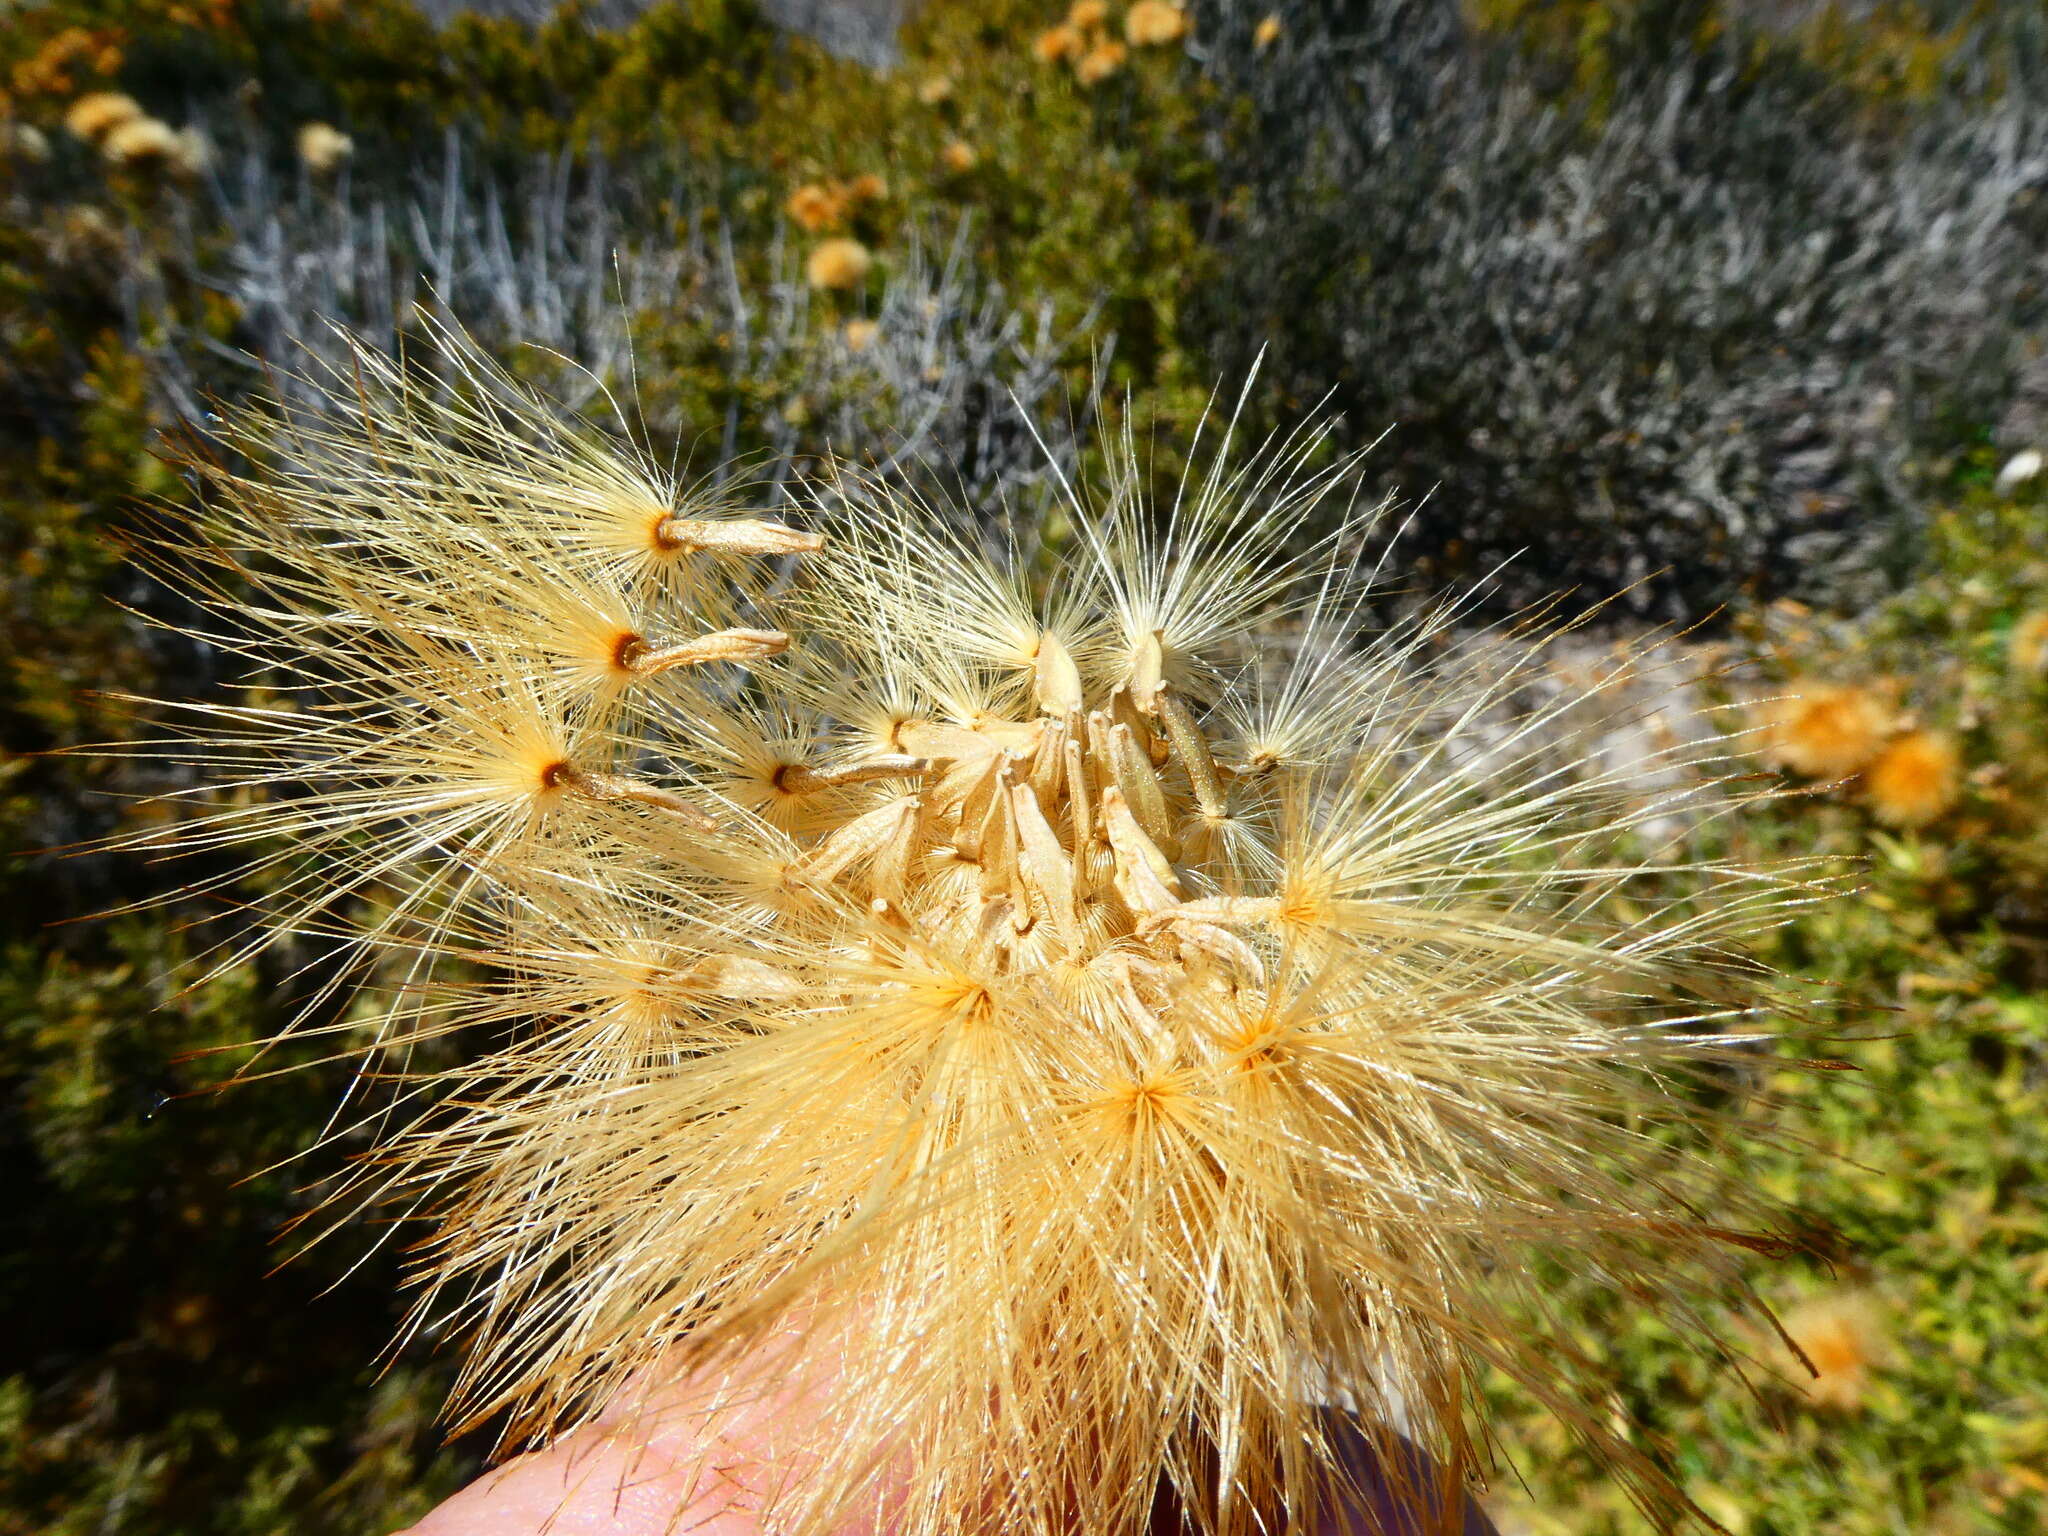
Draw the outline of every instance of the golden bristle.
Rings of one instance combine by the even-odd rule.
[[[1351,502],[1356,471],[1310,431],[1245,457],[1223,436],[1159,508],[1126,441],[1101,492],[1068,491],[1061,543],[1026,524],[1003,562],[898,488],[841,468],[818,482],[823,536],[685,497],[636,452],[571,430],[450,335],[462,388],[430,394],[390,358],[354,358],[347,407],[316,420],[243,412],[222,428],[251,470],[212,465],[199,534],[162,545],[217,633],[305,706],[193,705],[183,753],[234,786],[230,803],[151,840],[197,850],[250,841],[288,872],[270,900],[277,932],[334,932],[406,978],[369,1034],[383,1047],[468,1030],[481,1046],[466,1065],[403,1081],[417,1115],[349,1180],[350,1198],[434,1215],[417,1260],[421,1316],[468,1341],[451,1415],[541,1443],[630,1408],[651,1382],[686,1382],[694,1414],[745,1413],[747,1352],[788,1348],[788,1380],[830,1379],[788,1438],[792,1475],[769,1493],[768,1527],[807,1536],[884,1508],[904,1533],[1144,1531],[1162,1486],[1211,1534],[1312,1525],[1343,1496],[1331,1401],[1399,1468],[1403,1437],[1465,1468],[1471,1381],[1496,1369],[1550,1403],[1654,1506],[1676,1507],[1671,1485],[1586,1402],[1574,1352],[1547,1334],[1534,1257],[1606,1281],[1715,1346],[1704,1302],[1756,1240],[1693,1214],[1727,1202],[1718,1163],[1687,1146],[1716,1123],[1690,1085],[1744,1056],[1725,998],[1743,975],[1735,941],[1807,896],[1791,874],[1675,862],[1648,831],[1713,789],[1651,792],[1599,758],[1574,708],[1641,681],[1627,660],[1530,714],[1508,709],[1540,672],[1527,625],[1462,648],[1446,643],[1455,604],[1367,633],[1374,573],[1354,561],[1379,512]]]

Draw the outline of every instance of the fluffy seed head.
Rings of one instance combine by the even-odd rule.
[[[1734,1253],[1770,1243],[1700,1216],[1728,1202],[1692,1138],[1713,1120],[1695,1081],[1743,1055],[1721,996],[1744,975],[1732,939],[1800,894],[1759,871],[1679,863],[1645,839],[1708,790],[1646,791],[1577,736],[1587,706],[1640,680],[1624,657],[1569,695],[1515,709],[1543,674],[1521,628],[1458,642],[1451,608],[1425,608],[1367,638],[1373,510],[1346,507],[1354,469],[1307,432],[1246,459],[1223,445],[1156,504],[1128,444],[1100,492],[1067,494],[1055,543],[1027,520],[1001,536],[847,470],[815,487],[827,539],[696,499],[616,443],[570,428],[450,336],[459,387],[362,351],[318,421],[235,414],[211,456],[200,536],[164,549],[219,639],[258,666],[269,699],[177,707],[172,754],[209,766],[226,793],[154,844],[259,849],[271,933],[330,936],[391,985],[375,1022],[316,998],[299,1026],[368,1041],[412,1110],[350,1181],[352,1195],[428,1216],[420,1311],[468,1340],[456,1421],[508,1413],[515,1438],[559,1435],[654,1378],[712,1379],[738,1353],[781,1338],[831,1386],[764,1520],[800,1534],[882,1514],[903,1532],[1142,1532],[1164,1488],[1205,1533],[1311,1528],[1340,1492],[1339,1404],[1398,1468],[1401,1435],[1469,1474],[1475,1383],[1498,1370],[1550,1403],[1654,1503],[1676,1495],[1591,1403],[1577,1350],[1545,1319],[1543,1268],[1598,1277],[1714,1350],[1698,1287],[1735,1282]],[[471,1042],[460,1068],[407,1073],[408,1050],[438,1036]]]
[[[352,137],[323,122],[308,122],[301,126],[296,137],[296,150],[301,161],[314,175],[326,175],[335,171],[354,154]]]
[[[1160,46],[1178,41],[1188,32],[1188,17],[1183,9],[1167,0],[1136,0],[1125,15],[1125,37],[1132,46]]]
[[[1803,777],[1826,780],[1842,779],[1865,768],[1882,748],[1893,727],[1892,713],[1875,693],[1860,687],[1804,683],[1794,685],[1787,697],[1768,706],[1765,715],[1765,751],[1777,762]]]
[[[1035,59],[1044,64],[1056,64],[1078,59],[1086,47],[1082,34],[1074,26],[1062,24],[1041,32],[1034,38],[1032,49]]]
[[[1861,1407],[1873,1369],[1882,1362],[1884,1339],[1877,1306],[1868,1295],[1855,1291],[1820,1295],[1788,1311],[1782,1319],[1783,1331],[1802,1358],[1801,1365],[1786,1372],[1794,1389],[1817,1407],[1847,1412]]]
[[[1939,732],[1918,729],[1895,737],[1864,771],[1861,788],[1874,816],[1887,824],[1905,828],[1922,828],[1951,809],[1960,791],[1962,774],[1960,755],[1951,739]]]
[[[1123,67],[1127,56],[1126,45],[1113,41],[1103,41],[1089,49],[1074,65],[1075,78],[1083,85],[1092,86],[1111,78]]]
[[[817,233],[835,227],[843,221],[846,212],[847,198],[838,189],[815,183],[807,183],[796,188],[786,201],[785,210],[791,220],[808,232]]]
[[[78,97],[66,111],[65,127],[77,137],[97,143],[115,128],[143,117],[144,113],[139,103],[126,94],[114,92],[94,92]]]
[[[194,128],[176,129],[153,117],[137,117],[110,128],[101,139],[101,151],[108,164],[119,168],[164,170],[181,177],[197,176],[212,160],[212,148],[206,137]]]
[[[806,264],[807,277],[813,287],[828,290],[851,289],[864,282],[872,265],[872,257],[867,247],[857,240],[845,238],[823,240],[811,253]]]

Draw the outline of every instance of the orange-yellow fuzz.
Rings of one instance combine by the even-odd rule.
[[[1125,45],[1112,41],[1104,41],[1090,48],[1074,65],[1075,78],[1083,85],[1092,86],[1109,79],[1123,67],[1127,56]]]
[[[962,140],[951,140],[941,149],[941,162],[948,171],[957,174],[964,174],[974,169],[979,160],[978,152],[972,144]]]
[[[97,143],[116,127],[140,119],[145,115],[141,106],[129,95],[113,92],[93,92],[80,97],[68,108],[65,117],[65,127],[75,136]]]
[[[824,241],[814,248],[807,260],[805,273],[812,287],[827,290],[843,290],[857,287],[865,281],[872,264],[872,257],[867,247],[859,241],[848,238],[832,238]]]
[[[1318,1529],[1345,1490],[1337,1439],[1349,1415],[1402,1480],[1402,1436],[1476,1478],[1475,1385],[1497,1371],[1551,1405],[1656,1508],[1674,1508],[1671,1484],[1611,1425],[1606,1384],[1545,1302],[1551,1273],[1595,1278],[1715,1353],[1710,1304],[1759,1240],[1734,1227],[1707,1080],[1746,1059],[1739,938],[1805,897],[1795,880],[1722,864],[1693,868],[1647,833],[1720,795],[1696,763],[1648,788],[1583,733],[1588,695],[1628,696],[1643,674],[1628,658],[1556,697],[1526,627],[1458,640],[1452,603],[1379,626],[1356,467],[1311,430],[1247,456],[1222,436],[1156,504],[1130,444],[1111,445],[1109,479],[994,537],[847,469],[814,486],[818,532],[695,497],[614,439],[573,428],[451,336],[452,370],[360,353],[335,372],[325,420],[229,411],[195,534],[159,544],[216,637],[255,664],[269,700],[186,705],[169,755],[213,767],[218,803],[140,843],[256,849],[270,932],[336,944],[380,982],[351,1008],[315,998],[299,1027],[370,1054],[398,1096],[349,1194],[419,1217],[420,1320],[464,1341],[453,1418],[541,1441],[638,1402],[636,1386],[690,1376],[703,1412],[749,1411],[726,1370],[774,1341],[811,1407],[783,1427],[795,1473],[760,1489],[764,1530],[1139,1535],[1164,1490],[1202,1534]]]
[[[1873,816],[1890,826],[1918,829],[1938,819],[1954,805],[1962,784],[1962,761],[1953,740],[1938,731],[1914,730],[1895,737],[1864,770],[1861,790]]]
[[[1873,1369],[1883,1362],[1884,1341],[1876,1306],[1866,1294],[1850,1292],[1824,1295],[1800,1304],[1780,1318],[1782,1328],[1804,1361],[1786,1369],[1793,1388],[1815,1406],[1846,1412],[1861,1407]]]
[[[1083,32],[1102,28],[1109,19],[1110,10],[1107,0],[1074,0],[1067,17],[1067,25]]]
[[[1071,25],[1062,24],[1039,33],[1032,44],[1034,56],[1043,64],[1055,64],[1078,59],[1086,50],[1086,42],[1081,33]]]
[[[1125,15],[1125,38],[1134,47],[1160,46],[1178,41],[1186,35],[1189,25],[1185,11],[1168,0],[1135,0]]]
[[[1764,714],[1763,750],[1770,759],[1804,777],[1823,780],[1843,779],[1864,769],[1882,748],[1894,725],[1891,711],[1880,697],[1866,688],[1812,683],[1792,684],[1787,696],[1766,706]]]
[[[808,183],[794,189],[785,203],[785,211],[792,221],[808,232],[818,233],[837,226],[843,221],[848,208],[848,196],[839,187]]]
[[[1279,40],[1283,33],[1283,24],[1277,15],[1268,15],[1257,24],[1253,32],[1253,42],[1255,50],[1264,51]]]
[[[121,123],[107,131],[101,140],[102,155],[110,165],[126,169],[167,171],[182,178],[196,175],[207,167],[212,157],[211,145],[195,128],[175,129],[152,117],[139,117]]]

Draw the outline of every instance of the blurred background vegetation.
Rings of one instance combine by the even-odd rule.
[[[433,1423],[449,1361],[428,1337],[387,1355],[404,1303],[392,1234],[364,1223],[286,1237],[351,1143],[299,1162],[349,1084],[333,1063],[204,1094],[319,976],[319,953],[281,949],[186,993],[217,912],[198,901],[72,924],[207,873],[41,853],[158,813],[135,797],[173,786],[118,758],[48,755],[144,729],[120,695],[178,695],[221,683],[215,657],[137,615],[178,616],[121,552],[137,501],[188,495],[156,453],[162,428],[331,349],[330,319],[394,346],[448,317],[608,427],[683,446],[710,473],[745,462],[779,498],[826,445],[987,504],[1042,492],[1048,460],[1086,460],[1095,430],[1131,431],[1170,477],[1212,389],[1258,370],[1245,410],[1254,430],[1340,412],[1333,452],[1381,438],[1368,473],[1412,509],[1399,556],[1414,591],[1493,572],[1499,605],[1566,587],[1616,627],[1679,622],[1720,722],[1754,727],[1760,767],[1827,786],[1724,828],[1732,853],[1829,852],[1862,886],[1774,940],[1851,1073],[1774,1082],[1787,1150],[1739,1172],[1800,1208],[1817,1252],[1760,1278],[1821,1378],[1760,1334],[1749,1384],[1705,1374],[1663,1320],[1560,1292],[1631,1412],[1705,1511],[1734,1532],[2038,1532],[2048,1513],[2048,540],[2039,452],[2048,439],[2048,16],[2035,0],[1890,0],[1852,6],[1713,0],[931,0],[897,32],[832,21],[833,52],[793,29],[830,8],[704,0],[505,17],[383,0],[64,0],[0,8],[0,542],[6,573],[0,807],[0,955],[0,1533],[377,1532],[405,1524],[476,1470],[485,1444],[442,1445]],[[1633,1532],[1641,1519],[1529,1404],[1488,1389],[1502,1444],[1493,1507],[1510,1532]]]

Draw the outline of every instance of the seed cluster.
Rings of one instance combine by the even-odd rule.
[[[1019,519],[1000,558],[982,532],[846,470],[817,487],[819,533],[722,505],[603,439],[574,430],[450,337],[466,388],[430,390],[401,362],[362,352],[326,416],[250,412],[225,424],[197,536],[164,539],[165,562],[254,666],[257,695],[182,707],[175,747],[231,793],[151,841],[253,848],[269,911],[243,946],[336,932],[374,986],[353,1006],[316,996],[297,1027],[334,1036],[400,1086],[349,1194],[425,1217],[420,1318],[467,1337],[457,1421],[509,1411],[514,1435],[545,1441],[662,1381],[712,1382],[694,1411],[732,1411],[724,1366],[793,1329],[814,1399],[767,1505],[771,1529],[818,1533],[863,1514],[908,1532],[1143,1530],[1162,1487],[1208,1532],[1312,1522],[1344,1488],[1336,1404],[1400,1468],[1407,1436],[1468,1477],[1471,1384],[1497,1370],[1537,1393],[1658,1503],[1678,1496],[1591,1402],[1534,1274],[1534,1258],[1600,1275],[1717,1347],[1700,1288],[1734,1281],[1730,1249],[1759,1242],[1697,1216],[1723,1196],[1695,1078],[1742,1056],[1734,936],[1800,897],[1789,878],[1675,858],[1646,837],[1703,794],[1696,772],[1655,794],[1575,741],[1578,706],[1637,677],[1627,657],[1565,698],[1508,710],[1540,666],[1525,634],[1460,646],[1446,605],[1372,632],[1371,510],[1342,507],[1354,466],[1318,462],[1314,433],[1237,461],[1225,445],[1158,505],[1127,451],[1095,498],[1069,492],[1055,524]]]

